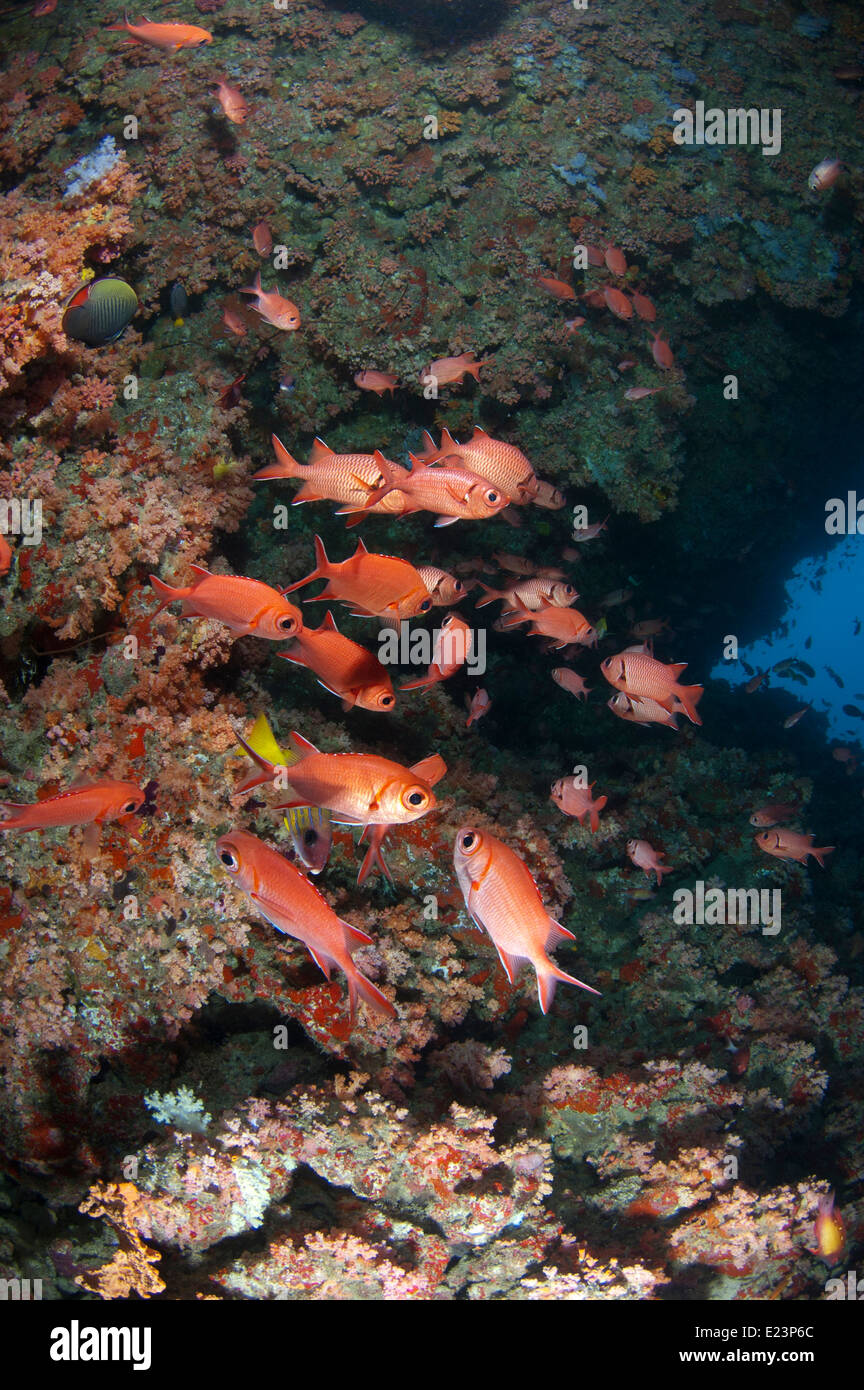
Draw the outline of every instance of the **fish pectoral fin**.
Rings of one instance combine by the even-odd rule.
[[[434,523],[435,528],[442,528],[454,524],[460,520],[460,518],[455,516],[439,516]]]

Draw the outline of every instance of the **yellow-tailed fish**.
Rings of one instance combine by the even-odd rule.
[[[319,874],[328,862],[332,841],[330,813],[326,808],[305,806],[290,809],[284,817],[285,826],[289,831],[294,849],[305,867],[313,874]],[[266,716],[262,713],[257,719],[247,739],[247,743],[255,752],[275,765],[288,766],[297,761],[297,755],[293,750],[279,746]]]

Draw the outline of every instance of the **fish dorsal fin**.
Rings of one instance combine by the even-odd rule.
[[[293,745],[299,757],[307,756],[319,752],[316,746],[295,731],[291,731],[290,738]]]
[[[100,783],[85,774],[78,776],[65,788],[61,791],[60,795],[67,794],[71,792],[79,791],[90,788],[96,788]]]
[[[390,463],[380,449],[375,449],[372,456],[374,461],[386,478],[389,475]]]
[[[575,935],[553,919],[550,919],[550,923],[545,945],[547,950],[552,949],[556,946],[567,940],[576,940]]]
[[[361,538],[358,538],[357,547],[353,559],[361,555],[365,555],[369,553],[367,548]]]
[[[671,664],[666,668],[670,673],[674,675],[676,679],[681,675],[686,668],[687,663],[680,663],[678,664]]]
[[[411,766],[409,770],[415,775],[424,779],[432,787],[446,775],[447,766],[443,758],[436,754],[428,757]]]
[[[472,442],[479,440],[488,439],[489,437],[486,431],[479,426],[475,425],[472,436]]]
[[[355,926],[343,919],[339,919],[340,923],[344,930],[348,942],[352,945],[367,945],[373,943],[374,938]]]
[[[332,612],[328,610],[323,622],[317,632],[326,631],[339,632],[333,616]]]
[[[207,577],[211,577],[211,572],[205,567],[194,564],[193,563],[190,567],[193,573],[197,578],[202,579]]]
[[[325,458],[333,456],[334,451],[329,448],[320,437],[316,437],[311,448],[308,460],[309,464],[314,464]]]
[[[449,430],[445,427],[442,431],[440,451],[442,454],[449,449],[457,450],[459,447],[458,442],[454,439]]]
[[[429,431],[424,429],[422,433],[423,444],[425,453],[437,453],[438,450]]]

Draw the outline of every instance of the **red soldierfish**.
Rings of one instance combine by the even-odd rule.
[[[161,600],[159,607],[151,617],[150,622],[174,601],[181,600],[183,605],[182,617],[204,617],[222,622],[238,636],[251,635],[275,641],[285,640],[298,634],[303,627],[301,611],[286,600],[279,591],[260,581],[248,578],[213,574],[201,566],[191,565],[196,582],[185,588],[172,588],[153,574],[150,580]]]
[[[353,955],[358,948],[372,943],[373,938],[337,916],[317,888],[282,855],[249,832],[237,829],[221,837],[216,846],[219,860],[258,913],[278,930],[305,944],[328,981],[334,964],[344,972],[348,981],[350,1016],[353,1023],[359,998],[384,1017],[396,1017],[396,1010],[384,994],[362,974],[353,961]]]
[[[138,811],[145,801],[145,793],[133,782],[106,779],[98,781],[73,783],[67,790],[33,804],[28,804],[0,801],[0,808],[7,816],[0,821],[0,830],[32,830],[59,827],[83,826],[124,820]]]
[[[536,972],[540,1005],[544,1015],[551,1006],[558,981],[574,985],[597,996],[598,991],[564,972],[546,953],[564,940],[575,940],[573,934],[551,918],[543,903],[535,882],[525,863],[508,846],[485,830],[464,826],[457,834],[454,855],[454,865],[467,910],[475,923],[491,937],[509,981],[514,983],[523,961],[528,961]]]
[[[432,599],[418,572],[410,563],[399,558],[370,553],[360,540],[354,555],[342,562],[329,562],[322,540],[317,535],[314,539],[316,566],[311,573],[282,591],[288,593],[319,578],[328,580],[327,587],[311,601],[341,601],[347,603],[358,616],[368,616],[409,618],[432,608]]]

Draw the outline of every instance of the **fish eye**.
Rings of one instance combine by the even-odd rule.
[[[138,800],[131,800],[125,803],[121,810],[121,814],[130,814],[136,810],[139,804]]]
[[[488,490],[486,496],[487,502],[492,505],[496,505],[499,500],[499,494],[493,490]]]
[[[475,846],[478,837],[472,830],[462,835],[461,846],[463,850],[468,851],[472,850]]]
[[[291,613],[278,618],[276,625],[280,631],[293,631],[296,625],[296,619]]]
[[[235,872],[239,867],[239,863],[234,855],[229,849],[226,848],[220,851],[219,856],[221,863],[228,869]]]
[[[418,789],[408,793],[405,799],[408,804],[414,807],[418,807],[424,805],[427,800],[426,793]]]
[[[442,628],[452,625],[454,618],[454,614],[448,614],[442,622]]]
[[[391,706],[394,702],[394,695],[386,694],[381,696],[380,702],[382,706]]]
[[[458,595],[462,595],[465,591],[465,587],[461,580],[457,579],[454,582],[454,592]]]
[[[420,606],[419,612],[428,612],[432,605],[432,601],[431,598],[426,598],[428,599],[423,600]]]

